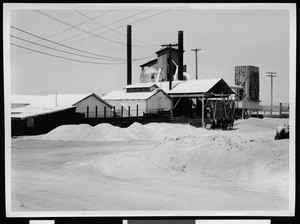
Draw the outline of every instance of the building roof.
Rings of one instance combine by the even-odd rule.
[[[54,95],[56,94],[50,95],[44,96],[44,97],[36,101],[35,101],[28,106],[28,108],[35,108],[50,109],[54,109],[58,107],[69,107],[74,106],[83,100],[93,95],[94,96],[104,103],[111,107],[111,106],[101,99],[100,97],[93,93],[89,93],[85,94],[60,94]]]
[[[169,48],[167,47],[165,48],[163,48],[156,52],[156,54],[160,54],[160,55],[165,53],[168,52],[169,52]],[[178,49],[176,48],[171,47],[171,50],[174,51],[178,52]]]
[[[139,66],[142,67],[149,66],[153,65],[157,63],[157,59],[153,59],[153,60],[147,62]]]
[[[13,94],[10,96],[10,100],[11,104],[29,104],[37,100],[42,98],[43,97],[45,96],[37,95],[27,95],[17,94]]]
[[[15,108],[11,110],[11,114],[12,118],[19,118],[23,119],[29,117],[42,115],[46,114],[53,113],[68,109],[75,107],[78,103],[87,98],[91,96],[94,96],[108,106],[112,108],[112,106],[106,102],[101,98],[95,94],[94,93],[91,93],[87,94],[64,94],[50,95],[44,96],[33,102],[29,105],[25,107]]]
[[[124,88],[124,89],[133,88],[149,88],[153,86],[156,86],[154,87],[158,88],[157,84],[153,82],[148,82],[144,83],[140,83],[129,85],[125,87]]]
[[[11,110],[11,118],[16,119],[24,119],[30,117],[34,117],[49,114],[58,112],[66,110],[73,108],[77,107],[76,106],[64,107],[62,106],[51,109],[49,108],[31,108],[27,106],[23,107],[17,108],[15,108]]]
[[[113,91],[107,94],[102,98],[105,100],[146,100],[148,99],[160,91],[164,92],[165,95],[165,92],[160,89],[156,89],[150,92],[135,92],[117,91]]]
[[[176,95],[183,94],[187,95],[190,94],[197,94],[212,93],[219,94],[227,92],[227,94],[231,94],[234,93],[232,90],[222,78],[216,78],[214,79],[190,80],[188,81],[173,81],[172,84],[172,88],[173,89],[169,90],[169,82],[165,82],[157,83],[157,86],[161,87],[166,93],[172,95],[172,94]]]

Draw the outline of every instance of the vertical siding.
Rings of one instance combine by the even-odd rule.
[[[146,100],[107,100],[105,101],[113,106],[115,106],[116,112],[118,114],[120,113],[121,107],[122,105],[123,107],[123,115],[124,117],[128,117],[128,106],[130,106],[130,115],[131,117],[136,116],[137,112],[136,110],[138,104],[138,116],[142,116],[145,111],[146,113]]]
[[[107,110],[106,117],[111,117],[113,116],[112,109],[110,108],[96,97],[92,95],[77,104],[76,105],[76,112],[79,113],[84,113],[86,118],[87,107],[89,107],[89,117],[92,118],[96,117],[96,105],[97,107],[98,113],[97,117],[104,117],[104,107],[106,107],[106,112]]]
[[[147,100],[147,113],[155,113],[159,110],[169,110],[171,107],[171,99],[166,96],[162,91],[160,91]]]

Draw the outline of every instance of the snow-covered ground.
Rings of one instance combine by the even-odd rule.
[[[288,124],[288,119],[266,118],[262,119],[252,118],[246,120],[239,120],[235,122],[234,130],[209,130],[181,124],[155,123],[144,125],[136,123],[127,128],[121,128],[106,124],[100,124],[94,127],[87,125],[68,125],[59,127],[44,135],[18,138],[12,140],[12,211],[119,211],[178,211],[233,211],[265,211],[288,210],[289,188],[289,139],[274,141],[275,129],[278,125]]]

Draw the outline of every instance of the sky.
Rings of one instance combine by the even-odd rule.
[[[216,7],[212,5],[170,4],[132,4],[128,5],[108,4],[82,5],[71,4],[50,6],[46,4],[34,5],[19,5],[9,12],[9,25],[7,35],[9,34],[10,83],[11,93],[16,94],[43,95],[59,93],[94,93],[101,95],[116,90],[121,90],[127,85],[126,44],[126,36],[127,24],[132,26],[132,56],[134,60],[132,64],[132,83],[139,83],[141,68],[138,66],[156,58],[155,52],[159,50],[163,44],[178,43],[178,31],[183,31],[184,47],[184,62],[187,66],[187,72],[195,80],[195,52],[191,49],[198,48],[202,49],[198,53],[198,73],[199,79],[215,78],[222,78],[230,85],[234,85],[234,66],[251,65],[259,67],[260,75],[260,99],[262,105],[270,105],[271,97],[271,79],[267,76],[267,72],[276,72],[277,77],[273,78],[273,101],[275,106],[281,102],[289,104],[290,76],[290,13],[287,8],[278,6],[273,9],[266,7]]]

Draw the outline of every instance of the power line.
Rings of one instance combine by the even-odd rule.
[[[16,39],[21,40],[28,43],[36,45],[47,48],[53,50],[54,50],[65,53],[74,55],[88,58],[97,59],[104,60],[108,60],[112,61],[115,60],[116,62],[116,59],[109,59],[105,58],[93,57],[80,54],[78,54],[62,50],[55,48],[50,47],[45,45],[39,44],[25,39],[17,37],[13,35],[9,35],[12,37]],[[126,60],[125,58],[124,60]]]
[[[49,47],[45,45],[43,45],[27,40],[26,40],[22,38],[17,37],[13,35],[9,35],[12,37],[16,39],[17,39],[33,44],[44,47],[61,52],[74,55],[88,58],[104,60],[117,61],[117,60],[102,58],[92,57],[80,54],[78,54],[62,50],[55,48]],[[153,55],[152,55],[150,56],[149,56],[141,58],[132,59],[133,61],[137,61],[147,59],[153,57]],[[23,49],[26,46],[22,46]],[[123,59],[126,61],[127,61],[127,59]],[[31,49],[31,51],[33,50],[35,49]],[[18,47],[20,47],[19,45]]]
[[[10,43],[11,45],[19,47],[25,49],[39,53],[50,56],[54,57],[68,60],[73,61],[85,63],[94,64],[102,64],[104,65],[105,64],[107,65],[112,64],[110,65],[123,64],[127,62],[113,63],[102,63],[87,61],[85,61],[74,59],[61,56],[50,54],[43,52],[32,49],[19,45],[12,43]]]
[[[89,18],[87,19],[91,20],[100,25],[103,27],[104,27],[120,35],[125,36],[126,36],[126,35],[109,27],[109,26],[103,24],[99,22],[94,19],[92,19],[83,13],[77,10],[73,10],[77,13],[85,17],[85,18]],[[157,45],[143,41],[139,40],[135,38],[131,38],[134,40],[139,42],[149,44],[153,46],[147,46],[133,45],[131,46],[142,47],[152,47],[157,46]]]
[[[47,17],[59,22],[76,29],[80,31],[93,36],[96,37],[109,41],[120,44],[126,44],[126,43],[118,41],[108,38],[103,37],[86,30],[85,30],[73,25],[61,20],[56,18],[56,17],[49,15],[49,14],[39,10],[33,10]]]
[[[89,52],[82,50],[71,47],[55,42],[42,37],[36,35],[21,29],[13,26],[10,26],[10,27],[19,31],[35,37],[49,42],[64,47],[74,50],[89,54],[94,55],[100,56],[108,58],[115,59],[124,60],[124,58],[122,58],[107,56],[98,54]]]
[[[130,24],[133,24],[144,20],[158,15],[166,12],[172,10],[170,9],[163,11],[141,19],[131,22]],[[91,36],[83,38],[82,39],[76,40],[72,42],[67,43],[67,44],[71,44],[77,42],[91,38]],[[62,40],[63,41],[71,39],[84,35],[85,34],[78,34],[80,35],[73,36],[73,37]],[[124,25],[111,29],[114,30],[127,26],[128,25]],[[112,32],[110,31],[106,31],[104,32],[96,34],[99,35],[109,32]],[[91,32],[97,30],[102,29],[100,28],[92,30],[91,31]],[[129,17],[125,17],[127,18],[121,19],[123,20],[129,18]],[[116,23],[116,22],[113,23],[107,25],[107,26]],[[159,46],[161,45],[156,45],[156,47]],[[120,21],[122,20],[118,20],[117,22]],[[147,9],[146,11],[148,11]],[[129,16],[131,17],[133,16]]]
[[[75,27],[80,26],[90,21],[103,16],[115,10],[113,9],[112,9],[93,18],[91,18],[87,20],[76,25],[75,26]],[[65,29],[59,32],[46,37],[46,38],[50,38],[56,36],[72,29],[75,29],[72,27]],[[28,44],[24,46],[28,46],[31,44]],[[23,52],[18,52],[18,53],[22,53]],[[40,39],[39,42],[41,41]],[[24,52],[26,51],[22,51]]]
[[[121,19],[107,25],[107,26],[111,25],[120,21],[122,21],[126,19],[130,18],[143,13],[147,11],[149,11],[149,9],[147,10],[145,10],[141,12],[136,13],[132,15]],[[76,38],[80,36],[85,35],[85,33],[83,34],[76,35],[72,37],[66,38],[60,41],[61,42],[72,39]],[[88,31],[90,32],[93,32],[97,30],[104,28],[102,27],[98,28]],[[74,43],[80,41],[81,41],[81,39],[79,40],[75,40],[77,41],[66,43],[69,44]],[[90,38],[94,36],[90,36],[86,38],[83,39],[85,39]],[[100,34],[95,34],[98,35]],[[126,44],[125,42],[124,44]]]

